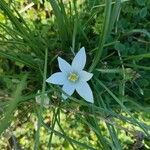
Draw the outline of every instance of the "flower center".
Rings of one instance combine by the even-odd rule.
[[[68,77],[69,80],[73,82],[77,81],[79,77],[76,73],[70,73]]]

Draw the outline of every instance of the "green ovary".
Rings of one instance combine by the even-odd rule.
[[[77,81],[79,78],[79,76],[75,73],[70,73],[68,77],[68,81],[69,80],[73,82]]]

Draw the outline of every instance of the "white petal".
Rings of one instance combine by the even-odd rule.
[[[65,74],[61,72],[59,72],[52,74],[46,81],[46,82],[54,84],[63,85],[65,83],[66,79],[66,78]]]
[[[85,71],[81,71],[79,74],[80,80],[83,81],[87,81],[91,79],[93,75],[92,73],[89,73]]]
[[[86,56],[85,49],[83,46],[79,51],[74,58],[72,62],[72,67],[77,70],[82,70],[84,67],[86,63]]]
[[[80,96],[86,100],[87,101],[93,103],[94,102],[93,98],[93,94],[91,89],[89,85],[88,86],[87,82],[81,82],[76,88],[76,90]]]
[[[63,59],[59,57],[58,56],[58,61],[59,67],[61,71],[66,73],[70,72],[72,68],[70,64]]]
[[[62,90],[67,94],[70,96],[74,93],[75,89],[73,85],[72,87],[70,84],[64,84]],[[67,95],[63,94],[62,93],[62,97],[65,99],[69,98],[68,97]]]

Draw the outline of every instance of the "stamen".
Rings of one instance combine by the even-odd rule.
[[[79,77],[76,73],[70,73],[68,77],[68,81],[69,80],[73,82],[77,81]]]

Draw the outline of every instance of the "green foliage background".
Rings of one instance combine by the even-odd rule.
[[[19,0],[1,0],[0,3],[0,99],[0,132],[1,136],[0,145],[0,149],[31,149],[40,149],[44,150],[51,149],[98,149],[107,150],[111,149],[115,150],[146,149],[150,149],[150,86],[150,65],[149,61],[150,55],[150,0],[113,0],[88,0],[82,1],[70,0],[56,0],[31,1]],[[83,46],[86,48],[88,60],[86,66],[86,70],[94,73],[94,77],[90,83],[92,89],[94,94],[94,104],[89,104],[75,94],[67,101],[63,102],[61,96],[61,90],[58,86],[46,85],[45,80],[51,74],[58,70],[57,57],[61,56],[70,63],[78,49]],[[50,100],[48,108],[43,107],[45,93],[47,93]],[[36,104],[35,97],[40,95],[42,100],[42,105]],[[39,89],[41,94],[36,94]]]

